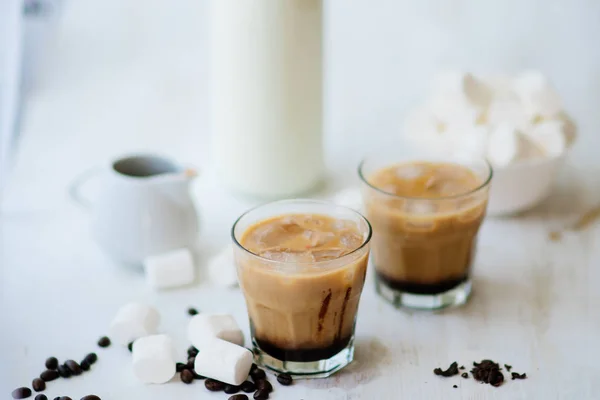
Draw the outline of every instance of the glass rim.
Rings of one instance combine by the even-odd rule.
[[[488,186],[491,182],[493,175],[494,175],[493,168],[487,159],[481,157],[478,161],[483,161],[487,168],[488,174],[482,183],[473,189],[466,192],[454,195],[435,197],[427,197],[405,196],[387,192],[371,184],[366,178],[363,172],[364,165],[367,161],[367,156],[360,161],[358,168],[358,173],[360,180],[370,188],[382,194],[398,199],[414,200],[433,201],[448,200],[459,199],[474,194]]]
[[[231,237],[234,244],[239,248],[248,254],[261,260],[270,263],[286,265],[300,265],[304,266],[317,265],[322,265],[328,263],[336,262],[350,256],[354,255],[365,248],[370,243],[373,232],[371,224],[366,217],[356,210],[351,208],[328,201],[308,199],[286,199],[282,200],[278,200],[265,203],[255,206],[247,210],[238,217],[233,224],[231,230]],[[326,260],[310,262],[282,261],[273,260],[259,255],[244,247],[238,240],[235,235],[235,229],[240,221],[249,214],[261,208],[273,205],[285,203],[307,203],[338,207],[349,211],[357,216],[365,222],[368,229],[367,235],[359,247],[345,254],[330,260]]]

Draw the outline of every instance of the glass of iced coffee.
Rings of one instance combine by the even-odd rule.
[[[372,261],[376,271],[376,290],[384,298],[397,307],[404,306],[413,308],[434,309],[466,303],[471,291],[470,273],[475,255],[478,231],[485,215],[492,170],[486,160],[467,157],[453,159],[444,157],[426,158],[404,158],[378,155],[364,160],[359,167],[359,174],[363,182],[363,197],[366,215],[373,227]]]
[[[239,281],[247,304],[255,362],[275,371],[288,373],[298,377],[327,377],[353,361],[354,347],[353,343],[357,311],[366,273],[371,235],[371,225],[361,214],[351,209],[325,202],[309,200],[283,200],[257,207],[243,214],[233,225],[232,236]]]

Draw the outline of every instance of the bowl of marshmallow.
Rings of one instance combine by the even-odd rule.
[[[433,79],[429,96],[424,104],[412,110],[405,120],[404,133],[413,146],[450,154],[466,156],[473,155],[486,157],[494,171],[488,208],[488,213],[496,216],[514,214],[532,208],[548,197],[567,153],[576,138],[576,127],[564,110],[561,98],[546,76],[537,71],[529,71],[513,76],[478,76],[468,73],[450,71],[439,74]]]

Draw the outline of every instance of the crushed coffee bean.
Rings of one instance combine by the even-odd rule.
[[[273,391],[273,388],[271,384],[268,380],[264,379],[260,379],[260,380],[255,381],[256,389],[259,390],[265,390],[270,393],[271,392]]]
[[[259,368],[254,369],[256,370],[250,372],[251,377],[256,381],[257,380],[263,379],[267,376],[266,375],[265,371]]]
[[[128,343],[127,347],[130,353],[131,352],[132,352],[133,347],[133,343],[135,342],[131,341],[133,342]]]
[[[83,371],[81,367],[78,363],[73,360],[67,360],[66,362],[65,360],[65,365],[71,370],[72,374],[73,375],[78,376],[79,374],[80,376]]]
[[[238,386],[227,384],[225,384],[224,388],[224,392],[227,394],[234,394],[239,392],[240,391],[240,387]]]
[[[458,388],[458,386],[457,385],[453,385],[453,388]]]
[[[468,374],[469,373],[465,372],[461,374],[462,377],[466,379],[468,378]]]
[[[512,368],[512,366],[507,364],[504,364],[504,366],[508,372],[510,372]]]
[[[71,377],[72,373],[70,369],[65,365],[59,365],[58,370],[59,375],[63,378],[67,378]]]
[[[228,398],[228,400],[249,400],[248,396],[244,394],[236,394],[238,395],[234,395]]]
[[[194,375],[193,374],[190,370],[186,369],[184,369],[180,374],[180,378],[182,382],[186,384],[190,384],[192,383],[194,379]]]
[[[55,380],[59,377],[59,373],[58,371],[53,369],[50,369],[45,371],[40,374],[40,378],[46,382],[49,382]]]
[[[198,314],[198,310],[196,308],[190,307],[189,307],[187,311],[188,315],[193,316]]]
[[[30,397],[32,394],[32,390],[26,387],[21,387],[16,389],[12,392],[12,397],[15,399],[22,399]]]
[[[247,380],[240,385],[241,390],[247,393],[251,393],[255,391],[256,389],[256,385],[252,382]]]
[[[56,357],[49,357],[45,362],[46,369],[53,370],[57,369],[58,365],[58,361]]]
[[[194,369],[195,361],[195,356],[193,357],[188,358],[187,365],[188,368],[190,369]]]
[[[434,374],[439,376],[448,377],[453,376],[458,374],[458,366],[457,362],[453,362],[445,371],[440,368],[435,368],[433,372],[434,372]]]
[[[46,386],[45,381],[40,378],[34,378],[32,382],[32,387],[34,391],[39,392],[40,392],[46,389]]]
[[[263,389],[259,389],[261,390],[258,390],[254,393],[253,398],[256,400],[267,400],[269,397],[269,392]]]
[[[87,395],[83,397],[79,400],[100,400],[102,399],[98,396],[94,395]]]
[[[97,357],[96,353],[89,353],[84,359],[91,365],[92,365],[97,361]]]
[[[83,371],[89,371],[90,369],[90,365],[85,359],[81,361],[80,366]]]
[[[210,391],[222,391],[224,387],[223,383],[219,381],[211,379],[207,379],[205,382],[205,387]]]
[[[473,362],[474,367],[471,372],[476,380],[483,383],[487,383],[495,387],[499,386],[504,382],[504,377],[500,369],[499,364],[491,360],[483,360],[479,363]]]
[[[293,382],[292,376],[286,373],[282,373],[277,376],[277,381],[281,384],[285,386],[288,386],[292,384]]]
[[[104,336],[100,338],[97,343],[99,347],[104,348],[110,346],[111,342],[109,338],[105,336]]]
[[[188,368],[187,364],[178,362],[177,364],[176,362],[176,372],[181,372],[186,369]]]
[[[463,366],[462,364],[459,368],[460,370],[464,370],[465,368],[464,364]]]
[[[520,374],[516,372],[511,372],[512,380],[519,379],[525,379],[527,378],[526,373]]]
[[[190,346],[187,351],[188,357],[194,357],[199,353],[198,349],[193,346]]]
[[[48,400],[47,396],[43,394],[38,394],[35,398],[35,400]]]

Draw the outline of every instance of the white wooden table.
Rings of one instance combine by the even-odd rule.
[[[240,290],[222,290],[210,286],[201,277],[206,258],[228,243],[230,223],[252,203],[230,197],[212,176],[208,151],[206,82],[195,78],[206,73],[201,54],[177,44],[192,43],[184,29],[155,34],[151,39],[163,44],[158,52],[137,34],[154,32],[125,12],[137,25],[118,13],[117,2],[106,1],[102,9],[78,7],[57,47],[61,56],[50,63],[44,85],[29,97],[20,148],[0,213],[0,391],[4,397],[16,386],[27,385],[42,371],[46,356],[81,359],[89,351],[97,351],[100,359],[91,372],[79,377],[50,383],[46,392],[49,398],[69,394],[74,400],[93,392],[105,399],[227,399],[224,393],[208,393],[200,381],[190,386],[175,382],[159,386],[142,386],[132,376],[128,350],[114,346],[102,351],[95,346],[117,308],[127,301],[138,300],[155,304],[164,318],[160,328],[175,337],[182,360],[185,353],[186,308],[192,304],[202,311],[232,312],[248,333],[244,303]],[[585,148],[576,149],[555,193],[545,204],[515,219],[485,220],[475,270],[474,295],[466,307],[435,313],[397,311],[376,296],[370,275],[359,309],[355,363],[330,379],[299,381],[287,389],[276,384],[272,399],[365,399],[600,399],[600,294],[600,223],[581,232],[565,232],[561,241],[549,241],[547,232],[570,225],[584,210],[600,201],[597,153],[589,149],[600,141],[587,135]],[[129,150],[160,150],[178,159],[197,163],[204,173],[192,189],[201,214],[201,234],[198,255],[200,277],[196,285],[185,289],[156,293],[147,288],[140,273],[115,266],[97,247],[88,233],[88,216],[69,201],[65,190],[74,177],[87,168]],[[454,360],[466,366],[485,358],[494,359],[528,375],[527,381],[507,381],[500,389],[458,377],[443,379],[432,375],[433,367],[446,367]],[[328,135],[327,142],[331,175],[329,190],[355,182],[354,167],[359,155],[374,138],[340,143],[340,136]],[[112,15],[115,28],[100,35],[98,15]],[[189,1],[178,6],[177,15],[198,11]],[[598,118],[582,121],[590,133],[599,128]],[[163,5],[161,14],[147,24],[173,17]],[[93,184],[86,188],[91,197],[96,189]]]

